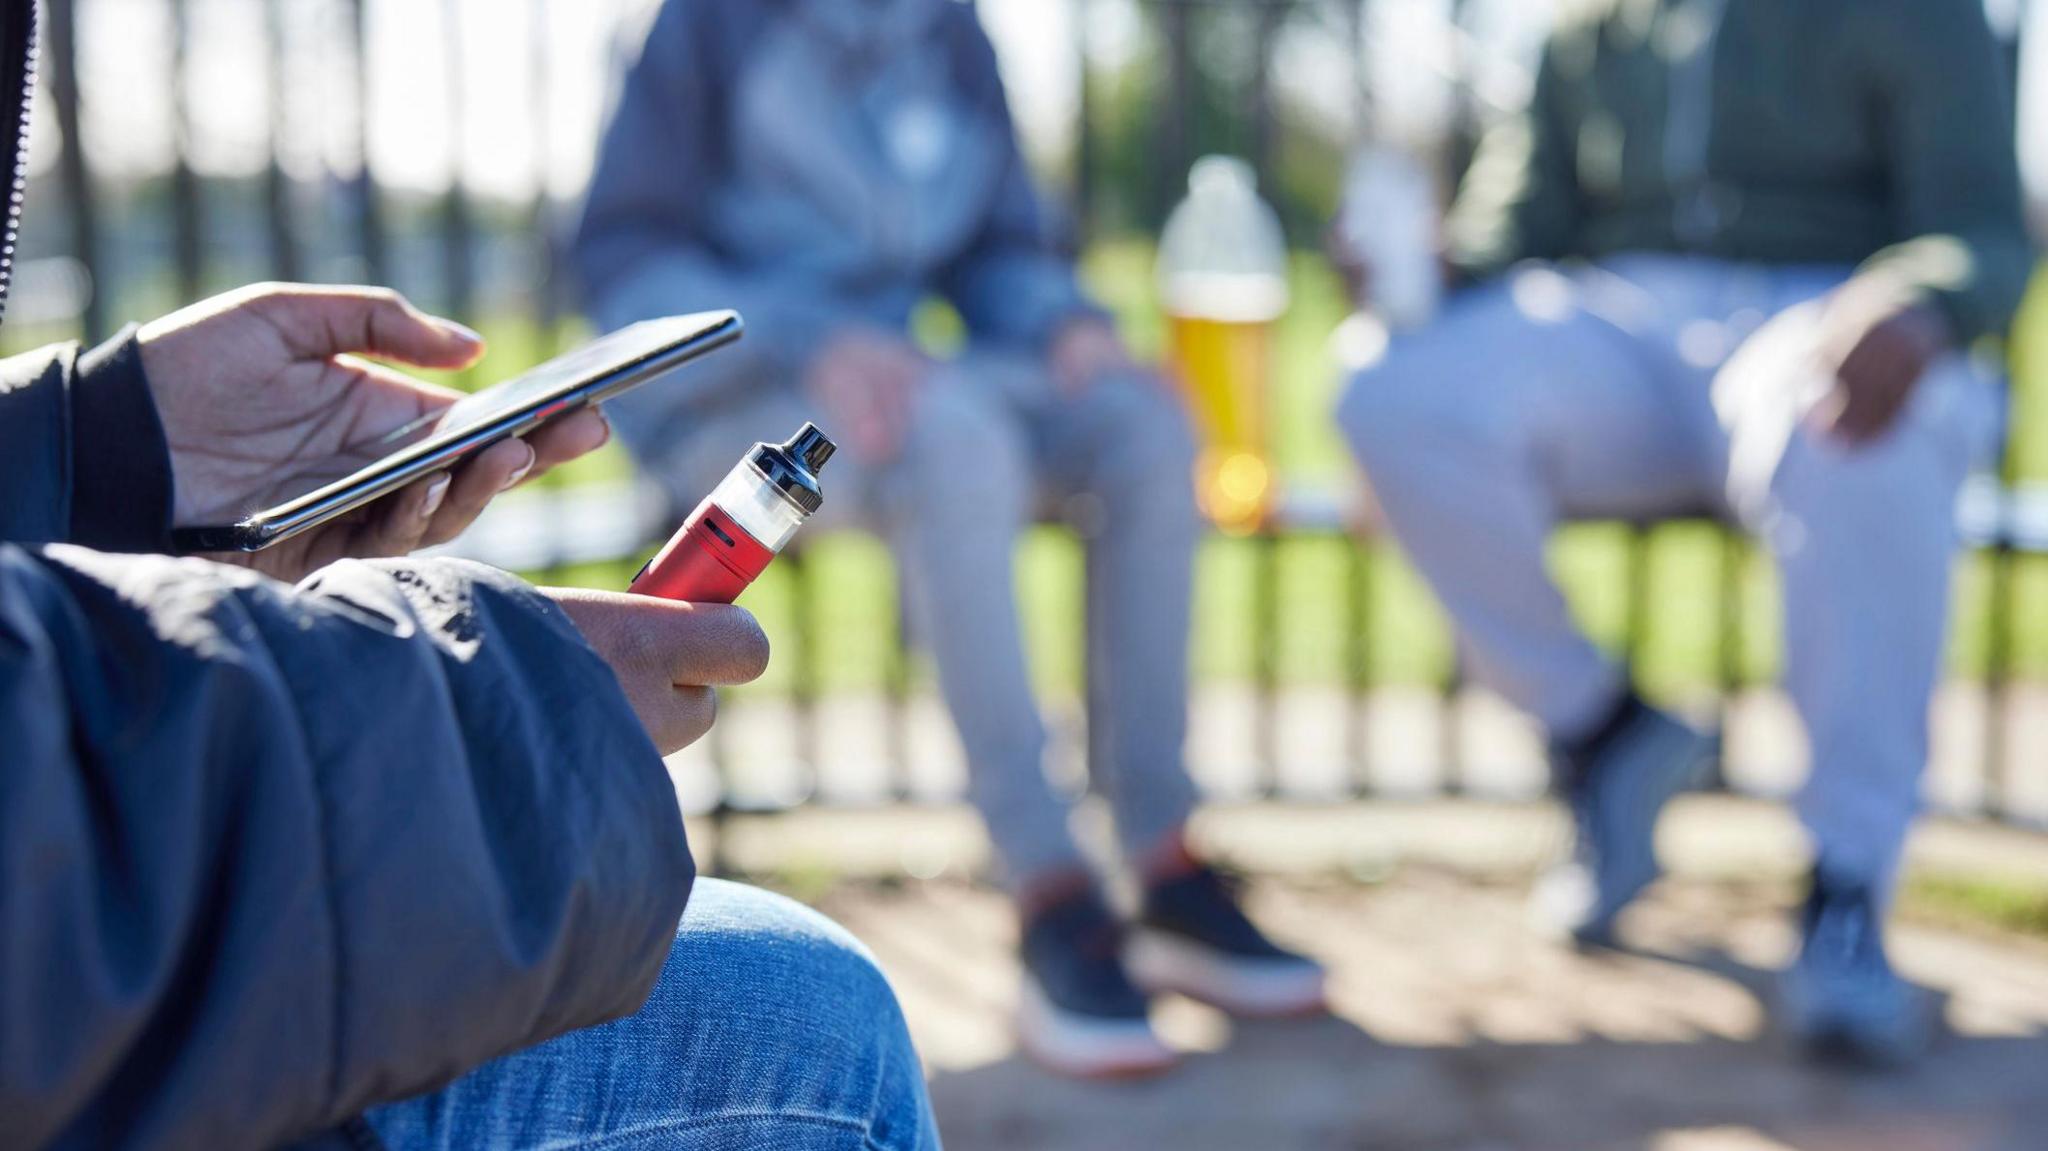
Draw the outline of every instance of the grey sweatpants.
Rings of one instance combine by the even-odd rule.
[[[1072,398],[1058,394],[1046,373],[1020,358],[978,355],[942,367],[917,396],[898,458],[878,465],[842,451],[829,466],[826,507],[811,530],[856,526],[881,532],[897,557],[917,630],[931,645],[942,689],[968,757],[971,798],[985,819],[1008,880],[1017,885],[1081,862],[1063,802],[1043,770],[1046,730],[1034,700],[1021,638],[1013,577],[1014,544],[1044,498],[1080,498],[1088,511],[1089,718],[1095,790],[1108,797],[1127,858],[1149,853],[1187,820],[1195,795],[1184,765],[1192,561],[1200,530],[1191,487],[1194,446],[1182,408],[1161,381],[1147,377],[1103,379]],[[805,418],[828,424],[807,398],[788,388],[706,388],[731,399],[686,414],[662,410],[662,388],[647,388],[617,400],[613,415],[623,440],[686,508],[711,488],[750,442],[785,439]]]
[[[1846,268],[1770,269],[1664,256],[1632,256],[1574,272],[1535,267],[1457,301],[1433,326],[1393,340],[1382,358],[1355,375],[1339,419],[1400,540],[1454,617],[1477,674],[1556,733],[1581,733],[1622,689],[1620,673],[1575,627],[1545,565],[1545,544],[1561,516],[1646,515],[1720,499],[1771,547],[1783,573],[1789,691],[1809,733],[1813,768],[1799,811],[1831,867],[1889,885],[1916,803],[1928,746],[1929,704],[1943,650],[1958,487],[1994,443],[2001,412],[1995,383],[1958,355],[1934,366],[1889,435],[1859,450],[1831,443],[1802,422],[1823,383],[1812,368],[1821,297],[1846,279]]]

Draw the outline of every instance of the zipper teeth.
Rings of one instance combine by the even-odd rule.
[[[26,35],[27,46],[17,114],[15,155],[5,158],[11,165],[11,182],[6,192],[6,204],[0,212],[0,318],[4,318],[13,276],[20,219],[26,195],[28,177],[27,160],[29,145],[29,116],[37,78],[39,53],[38,24],[33,6],[30,7]]]

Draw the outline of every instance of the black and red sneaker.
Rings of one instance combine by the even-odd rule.
[[[1131,980],[1122,959],[1123,928],[1093,884],[1027,914],[1022,933],[1023,976],[1018,1021],[1020,1047],[1031,1059],[1058,1073],[1083,1078],[1126,1078],[1161,1073],[1179,1062],[1176,1053],[1162,1042],[1150,1024],[1148,998]]]
[[[1325,972],[1315,961],[1274,944],[1243,912],[1232,882],[1212,868],[1198,863],[1178,875],[1151,883],[1144,897],[1139,923],[1125,947],[1125,958],[1138,985],[1153,993],[1173,991],[1242,1018],[1278,1018],[1318,1014],[1326,1009]]]

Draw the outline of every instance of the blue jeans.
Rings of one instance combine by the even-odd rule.
[[[659,982],[645,1008],[630,1018],[567,1035],[488,1064],[441,1091],[370,1112],[366,1120],[391,1151],[488,1148],[500,1151],[772,1147],[789,1151],[938,1151],[939,1142],[920,1066],[892,991],[868,952],[841,928],[791,900],[743,886],[703,879],[696,888]]]

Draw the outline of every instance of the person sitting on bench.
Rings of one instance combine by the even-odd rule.
[[[1810,737],[1812,773],[1798,807],[1818,849],[1801,953],[1786,986],[1788,1023],[1815,1044],[1873,1058],[1900,1058],[1921,1046],[1925,1015],[1885,961],[1881,931],[1928,751],[1929,702],[1942,657],[1958,487],[1998,437],[1999,389],[1968,353],[2008,327],[2033,263],[2021,215],[2007,71],[1978,3],[1650,0],[1573,5],[1547,41],[1530,106],[1488,135],[1448,218],[1448,261],[1466,287],[1434,322],[1400,335],[1352,381],[1337,416],[1397,536],[1456,620],[1476,675],[1545,725],[1577,825],[1577,861],[1539,889],[1539,908],[1583,941],[1609,940],[1618,914],[1657,874],[1651,835],[1660,808],[1708,756],[1702,736],[1646,703],[1575,626],[1545,566],[1545,545],[1561,516],[1638,517],[1709,502],[1727,509],[1772,548],[1784,578],[1788,688]]]
[[[1125,966],[1150,986],[1173,985],[1250,1014],[1311,1009],[1321,1001],[1321,970],[1274,945],[1244,917],[1225,883],[1189,854],[1183,834],[1195,796],[1184,763],[1192,558],[1199,534],[1190,428],[1173,391],[1134,363],[1048,239],[1047,223],[1016,142],[993,50],[970,5],[947,0],[670,0],[656,18],[610,124],[573,254],[592,315],[604,329],[671,312],[735,305],[751,329],[737,352],[703,366],[688,389],[636,392],[617,405],[620,437],[682,507],[694,503],[730,463],[731,446],[813,418],[845,444],[825,518],[879,528],[892,546],[969,760],[971,791],[1024,913],[1025,1045],[1060,1070],[1084,1074],[1158,1069],[1173,1058],[1148,1028],[1146,999]],[[1043,771],[1046,729],[1032,698],[1012,580],[1013,546],[1043,494],[1080,498],[1091,510],[1088,615],[1096,782],[1113,809],[1122,850],[1147,892],[1129,947],[1068,829],[1068,810]],[[931,295],[948,299],[966,324],[967,351],[952,360],[926,356],[908,335],[914,309]]]

